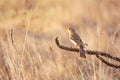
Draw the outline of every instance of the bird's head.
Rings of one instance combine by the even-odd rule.
[[[74,31],[74,29],[70,27],[67,27],[67,31],[69,32]]]

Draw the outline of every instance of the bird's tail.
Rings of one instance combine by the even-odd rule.
[[[81,56],[79,57],[86,58],[85,54],[85,50],[84,52],[83,48],[80,47],[79,49],[80,55]]]

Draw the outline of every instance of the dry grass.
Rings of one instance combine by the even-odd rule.
[[[99,50],[111,53],[113,55],[119,57],[120,49],[119,50],[120,44],[119,38],[120,32],[119,22],[120,20],[120,9],[119,0],[62,0],[20,0],[22,1],[16,0],[10,0],[12,1],[4,0],[0,0],[0,76],[1,80],[120,80],[120,69],[115,69],[105,65],[98,60],[95,56],[87,56],[87,59],[81,59],[78,54],[66,51],[60,50],[56,45],[54,41],[54,36],[59,36],[62,43],[66,45],[73,46],[69,41],[65,27],[67,25],[74,27],[84,41],[90,45],[85,49],[94,50]],[[10,29],[14,30],[13,32],[14,46],[11,40]],[[118,64],[120,64],[109,60],[108,61]]]

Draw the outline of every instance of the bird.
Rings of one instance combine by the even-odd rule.
[[[80,57],[82,58],[86,58],[85,53],[85,49],[84,51],[85,45],[89,45],[87,44],[82,42],[81,38],[80,37],[75,31],[73,28],[69,27],[67,27],[67,30],[69,34],[69,38],[72,43],[76,46],[79,46]]]

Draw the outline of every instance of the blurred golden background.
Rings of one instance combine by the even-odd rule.
[[[67,46],[77,47],[72,45],[72,44],[68,39],[68,34],[66,31],[67,26],[73,27],[76,31],[81,37],[84,42],[88,44],[87,50],[97,50],[107,52],[115,56],[120,56],[120,49],[119,51],[120,43],[120,24],[119,26],[120,20],[120,0],[0,0],[0,40],[1,38],[0,45],[0,76],[1,80],[13,80],[11,79],[20,80],[120,80],[120,71],[105,65],[98,60],[95,56],[87,56],[87,59],[80,59],[79,54],[75,54],[71,52],[61,50],[55,45],[54,38],[57,36],[59,36],[61,43]],[[10,30],[13,29],[13,34],[14,46],[11,40]],[[110,62],[114,61],[109,60]]]

